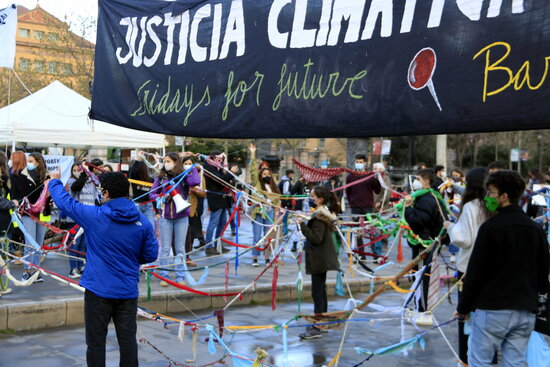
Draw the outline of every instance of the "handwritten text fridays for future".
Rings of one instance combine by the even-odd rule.
[[[125,17],[120,19],[119,25],[126,28],[125,44],[116,49],[117,60],[121,64],[131,63],[134,67],[150,67],[160,62],[165,65],[184,64],[190,58],[196,62],[211,61],[227,58],[231,51],[238,57],[246,53],[246,41],[245,16],[242,0],[234,0],[230,2],[211,1],[191,13],[189,10],[178,14],[171,12],[159,15],[138,17]],[[343,42],[350,43],[371,39],[375,33],[375,28],[380,18],[380,37],[391,37],[395,26],[399,26],[399,33],[409,33],[413,25],[417,0],[404,0],[404,12],[399,18],[394,17],[394,0],[323,0],[317,28],[310,29],[305,27],[306,19],[308,15],[308,0],[273,0],[268,14],[267,27],[269,43],[278,49],[334,46],[342,41],[340,34],[345,31]],[[484,0],[456,0],[456,7],[447,0],[425,0],[420,2],[419,6],[430,6],[430,11],[426,26],[430,28],[440,27],[444,9],[457,9],[467,18],[472,21],[480,21]],[[497,17],[501,13],[502,0],[490,0],[487,14],[488,18]],[[293,15],[292,26],[287,29],[281,29],[279,20],[283,11],[291,10]],[[512,0],[512,13],[524,13],[524,0]],[[209,44],[199,44],[199,33],[201,40],[209,39]],[[347,22],[347,28],[343,27],[343,22]],[[237,47],[230,47],[233,43]]]

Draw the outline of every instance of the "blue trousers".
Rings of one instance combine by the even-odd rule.
[[[216,243],[209,244],[213,239],[220,237],[222,231],[227,219],[227,209],[219,209],[214,211],[211,211],[206,233],[206,238],[205,240],[208,245],[207,248],[216,247]],[[215,237],[213,236],[215,231]]]
[[[534,328],[535,320],[535,315],[527,311],[519,310],[489,310],[477,309],[472,317],[472,330],[468,342],[468,360],[469,366],[476,367],[490,367],[496,350],[501,348],[502,358],[502,367],[518,367],[527,366],[526,357],[527,347],[530,335]]]

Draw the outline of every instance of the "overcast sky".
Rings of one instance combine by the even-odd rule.
[[[82,31],[82,19],[93,19],[95,28],[95,20],[97,19],[98,7],[98,0],[40,0],[39,2],[36,0],[14,0],[10,1],[4,0],[0,0],[0,9],[4,8],[14,3],[33,10],[38,2],[43,9],[64,21],[67,16],[67,21],[71,24],[79,24],[72,27],[73,32],[81,35]],[[95,29],[92,30],[88,30],[88,34],[85,35],[87,39],[95,43]],[[89,26],[83,28],[89,29]]]

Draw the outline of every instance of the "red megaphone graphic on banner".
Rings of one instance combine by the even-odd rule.
[[[437,58],[434,50],[428,47],[420,50],[415,56],[411,62],[408,71],[408,82],[411,88],[415,90],[420,90],[427,86],[440,111],[443,111],[437,97],[432,79],[434,73],[436,68]]]

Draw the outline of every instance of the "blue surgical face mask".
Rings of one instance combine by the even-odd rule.
[[[31,171],[35,169],[36,168],[34,164],[32,163],[27,163],[27,170]]]
[[[362,163],[355,163],[355,169],[358,170],[363,170],[364,168],[364,164]]]

